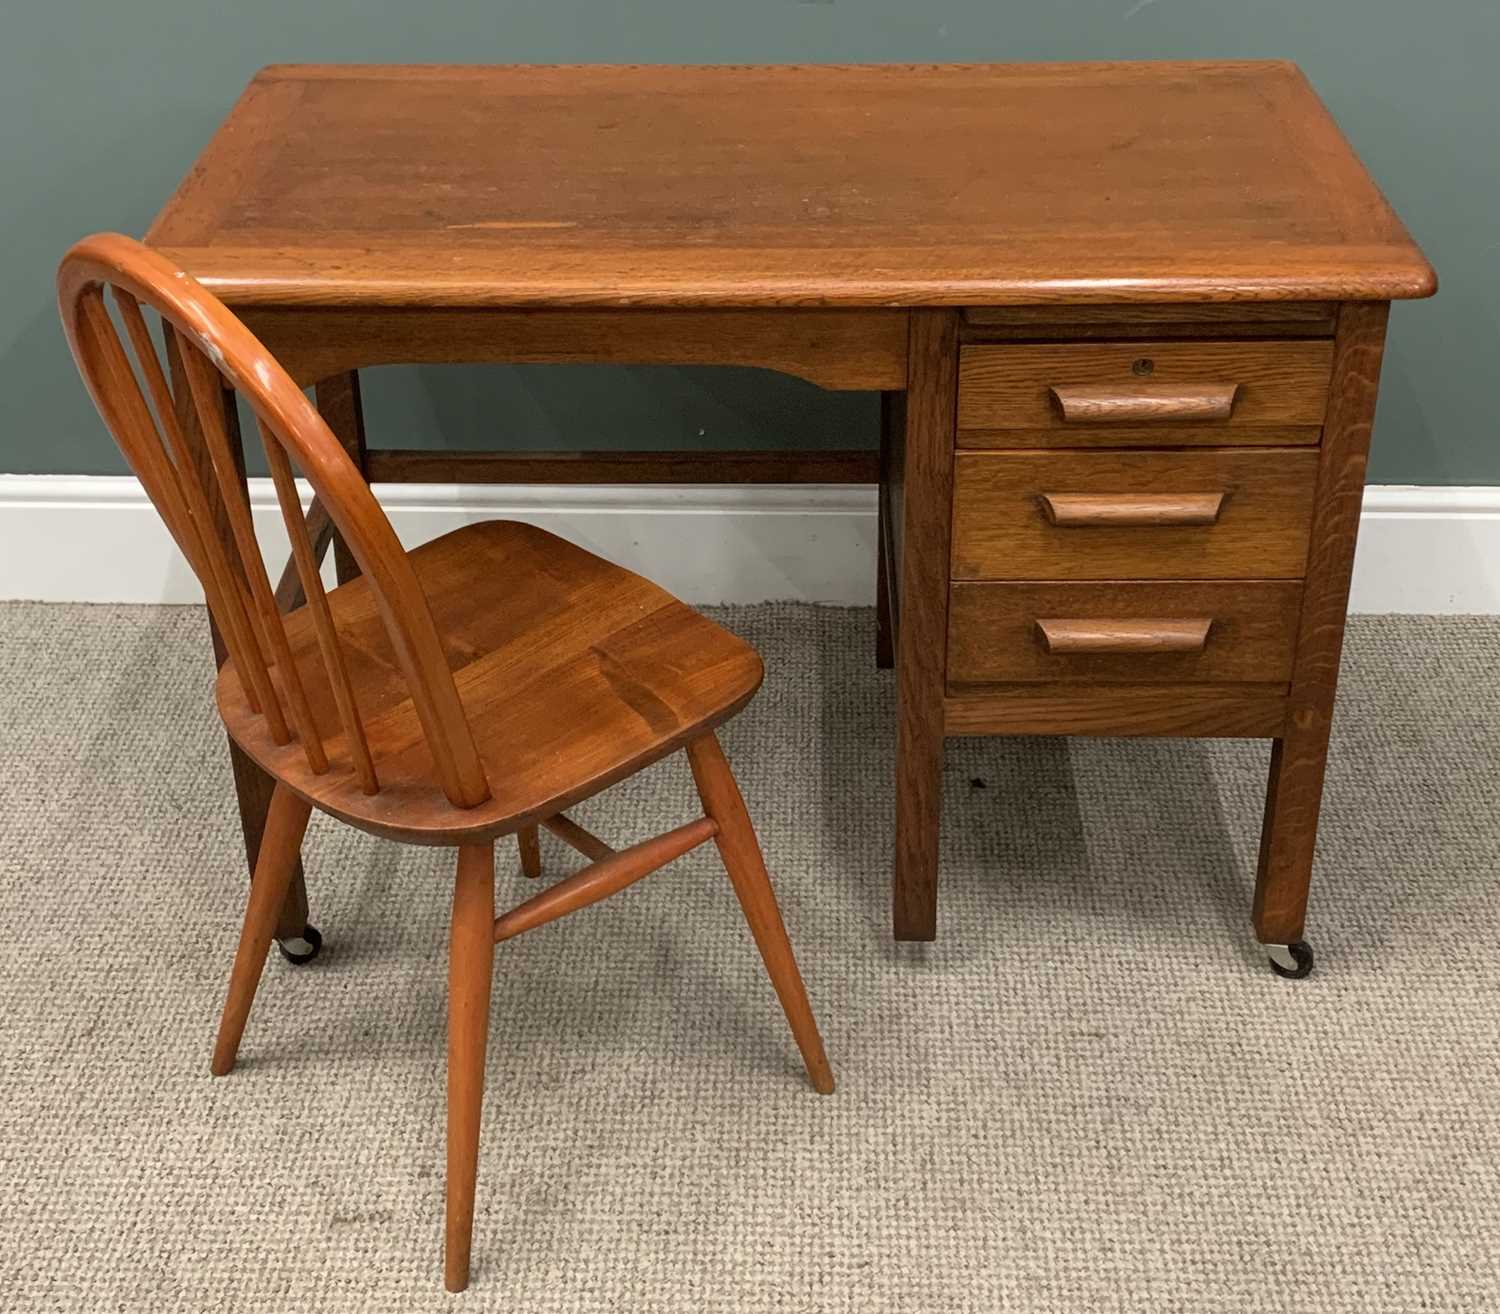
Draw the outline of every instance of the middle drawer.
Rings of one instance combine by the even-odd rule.
[[[951,575],[956,579],[1035,580],[1300,578],[1304,572],[1315,491],[1318,456],[1316,449],[1210,449],[1193,451],[959,452],[955,458]]]

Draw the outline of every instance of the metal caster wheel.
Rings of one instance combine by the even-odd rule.
[[[295,966],[307,964],[317,957],[322,944],[321,934],[315,926],[307,924],[301,936],[277,940],[278,949],[287,962]]]
[[[1264,946],[1272,970],[1280,976],[1290,979],[1303,979],[1313,971],[1314,957],[1312,949],[1306,942],[1298,941],[1287,945],[1269,944]]]

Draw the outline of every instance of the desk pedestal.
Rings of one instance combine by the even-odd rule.
[[[1143,735],[1271,738],[1273,747],[1253,913],[1254,932],[1286,974],[1303,975],[1311,957],[1301,944],[1387,310],[1383,302],[1309,305],[1096,307],[913,312],[904,417],[890,405],[882,458],[882,616],[893,617],[899,701],[894,930],[902,941],[936,937],[943,746],[948,735]]]

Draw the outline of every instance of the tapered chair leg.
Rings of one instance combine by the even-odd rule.
[[[487,843],[459,848],[450,939],[447,1168],[446,1188],[445,1287],[451,1292],[462,1291],[468,1285],[494,948],[494,844]]]
[[[272,795],[251,886],[249,899],[210,1069],[215,1076],[227,1075],[232,1069],[269,948],[298,862],[301,844],[310,816],[310,804],[279,782]]]
[[[692,742],[686,750],[706,814],[719,825],[716,844],[768,973],[778,995],[814,1088],[826,1095],[834,1091],[834,1079],[779,910],[754,828],[728,763],[714,735],[709,733]]]
[[[521,828],[517,833],[517,837],[522,873],[528,878],[534,879],[540,877],[542,870],[538,827],[530,826]]]

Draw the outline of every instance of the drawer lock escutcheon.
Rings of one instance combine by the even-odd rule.
[[[1138,654],[1200,652],[1205,648],[1213,618],[1173,619],[1071,619],[1049,618],[1035,620],[1042,644],[1049,653],[1066,655],[1083,654]]]
[[[1178,384],[1141,382],[1124,385],[1087,386],[1083,385],[1054,385],[1048,389],[1065,423],[1092,424],[1118,424],[1181,421],[1224,421],[1231,418],[1239,384]]]
[[[1054,526],[1070,528],[1108,527],[1193,526],[1211,525],[1217,521],[1226,496],[1225,492],[1172,494],[1130,494],[1110,495],[1041,493],[1038,498],[1047,519]]]

